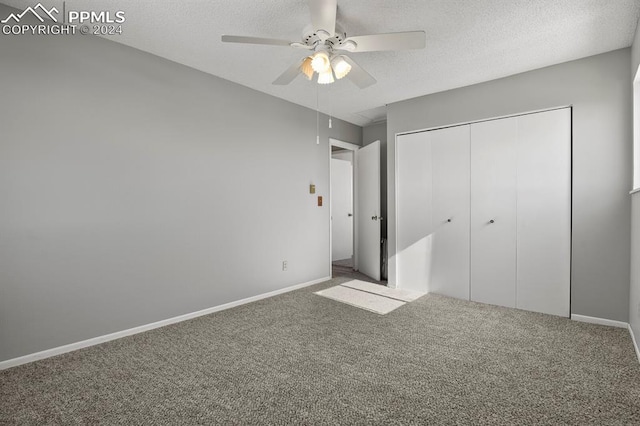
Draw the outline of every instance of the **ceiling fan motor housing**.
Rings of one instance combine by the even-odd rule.
[[[335,32],[332,36],[322,29],[315,29],[309,24],[303,31],[302,38],[302,42],[308,46],[312,47],[316,50],[327,50],[330,52],[334,46],[339,46],[346,38],[346,34],[337,24]]]

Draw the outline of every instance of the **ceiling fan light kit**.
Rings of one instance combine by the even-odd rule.
[[[300,66],[300,71],[306,76],[308,80],[312,80],[314,73],[317,71],[318,75],[317,84],[328,84],[332,83],[337,79],[342,79],[351,71],[352,67],[341,55],[334,56],[330,58],[325,51],[319,51],[313,55],[305,58]]]
[[[349,57],[338,52],[342,51],[353,53],[379,51],[414,49],[424,48],[426,43],[426,36],[424,31],[416,31],[358,36],[347,38],[345,32],[340,28],[336,26],[337,0],[309,0],[309,7],[311,15],[311,25],[305,29],[301,42],[293,42],[277,39],[255,37],[223,35],[222,42],[285,46],[312,51],[316,52],[290,67],[272,83],[278,85],[287,85],[302,73],[308,80],[312,80],[314,72],[318,73],[317,84],[330,84],[336,80],[346,77],[360,88],[365,88],[375,83],[375,79]]]

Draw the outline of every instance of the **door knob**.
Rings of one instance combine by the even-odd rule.
[[[352,217],[353,215],[354,214],[348,213],[348,217]]]
[[[372,218],[371,219],[375,221],[376,220],[378,219],[377,214],[376,216],[372,216]]]
[[[493,224],[495,222],[494,219],[492,219],[488,222],[491,224]]]
[[[446,222],[451,223],[452,221],[452,219],[450,218],[446,220],[448,221]]]

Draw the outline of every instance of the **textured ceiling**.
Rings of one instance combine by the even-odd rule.
[[[630,46],[640,11],[639,0],[338,0],[338,22],[349,36],[415,30],[426,30],[427,49],[395,52],[377,52],[350,54],[356,61],[378,80],[377,84],[363,90],[345,80],[321,87],[300,77],[288,86],[275,86],[270,83],[291,64],[305,55],[306,51],[286,47],[260,46],[220,43],[221,34],[260,36],[299,41],[304,27],[310,22],[306,0],[169,0],[66,0],[66,10],[122,10],[127,12],[122,34],[111,39],[315,110],[317,95],[321,111],[359,125],[364,125],[386,118],[385,105],[397,101],[485,81]],[[19,9],[34,5],[36,0],[0,0]],[[61,8],[62,1],[40,0],[45,6]]]

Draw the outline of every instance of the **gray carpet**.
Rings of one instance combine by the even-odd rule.
[[[640,424],[640,369],[627,330],[580,323],[561,318],[456,300],[430,294],[383,316],[312,294],[349,279],[339,278],[318,285],[196,319],[0,372],[0,424],[294,424],[298,425],[341,424]]]

